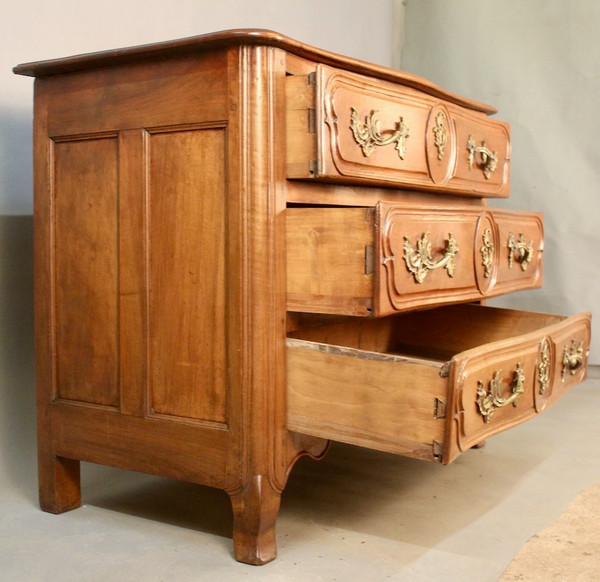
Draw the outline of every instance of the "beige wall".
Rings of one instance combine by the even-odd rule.
[[[405,23],[401,67],[406,71],[426,77],[450,90],[493,105],[499,109],[498,117],[511,123],[512,131],[512,190],[510,199],[493,205],[545,213],[544,287],[540,290],[518,293],[492,302],[518,308],[568,314],[580,311],[593,311],[593,338],[600,338],[600,153],[598,110],[600,91],[600,3],[593,0],[570,2],[559,0],[425,0],[406,0]],[[600,365],[600,341],[593,339],[591,363]]]

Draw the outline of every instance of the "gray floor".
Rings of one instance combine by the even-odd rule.
[[[555,520],[576,494],[600,479],[600,372],[594,367],[588,380],[535,420],[489,440],[485,448],[469,452],[447,467],[336,444],[323,462],[300,461],[293,472],[283,500],[278,526],[279,559],[267,566],[253,567],[236,563],[231,556],[231,516],[228,498],[219,491],[107,468],[84,465],[84,507],[55,517],[37,509],[34,458],[29,454],[12,473],[0,477],[0,581],[147,581],[306,581],[495,581],[528,538]]]

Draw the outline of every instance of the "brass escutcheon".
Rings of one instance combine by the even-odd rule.
[[[482,264],[484,268],[484,277],[488,279],[491,275],[494,253],[494,245],[492,239],[492,234],[490,228],[486,228],[483,233],[482,237],[483,245],[480,249],[482,260]]]
[[[542,343],[540,351],[540,363],[538,364],[539,392],[540,396],[545,396],[548,390],[550,379],[550,366],[551,362],[550,351],[550,344],[547,338],[545,338]]]
[[[446,116],[441,110],[436,117],[435,125],[432,130],[434,134],[434,144],[438,152],[437,157],[440,162],[443,158],[445,153],[445,149],[447,142],[448,134],[448,130],[445,124]]]

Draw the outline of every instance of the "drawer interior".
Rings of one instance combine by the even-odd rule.
[[[565,317],[558,315],[521,311],[470,304],[463,304],[405,313],[383,319],[341,318],[327,318],[309,315],[298,317],[287,337],[375,352],[425,359],[442,364],[450,360],[458,353],[489,343],[522,335],[562,321]]]

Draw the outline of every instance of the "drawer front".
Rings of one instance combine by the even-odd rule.
[[[404,311],[445,304],[472,301],[520,289],[539,287],[542,281],[543,225],[540,214],[488,210],[481,207],[460,207],[449,209],[429,206],[380,203],[374,208],[287,208],[287,270],[288,310],[292,311],[369,316],[384,316]]]
[[[472,208],[451,209],[413,208],[380,202],[377,208],[379,239],[377,262],[375,311],[377,315],[384,315],[403,310],[455,302],[470,301],[507,293],[515,290],[540,287],[542,283],[543,225],[541,214],[476,209]]]
[[[588,313],[566,319],[559,323],[508,341],[496,342],[461,354],[455,358],[451,375],[452,390],[449,405],[450,410],[444,457],[444,462],[449,463],[460,454],[479,442],[495,434],[525,421],[555,402],[571,388],[585,379],[590,339],[590,321]]]
[[[571,388],[585,379],[590,338],[590,314],[582,314],[568,318],[472,305],[458,305],[375,320],[353,318],[294,331],[287,341],[287,425],[290,430],[426,460],[449,463],[472,446],[493,435],[525,421],[554,403]]]
[[[466,208],[455,210],[437,209],[378,204],[378,246],[376,256],[375,311],[377,315],[387,315],[399,311],[446,303],[472,300],[481,296],[476,277],[477,264],[474,260],[474,246],[481,210]]]
[[[495,228],[491,230],[496,238],[498,252],[497,279],[495,286],[499,293],[507,293],[522,289],[524,284],[528,287],[540,287],[542,283],[542,266],[544,242],[543,237],[543,223],[542,216],[537,214],[494,211]]]
[[[331,181],[387,185],[449,193],[493,197],[507,197],[509,193],[510,142],[508,124],[491,119],[484,114],[445,102],[408,87],[380,81],[319,65],[314,76],[287,78],[288,118],[287,178],[316,179]]]

